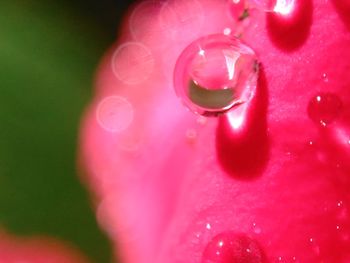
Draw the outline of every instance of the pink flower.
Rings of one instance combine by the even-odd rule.
[[[147,1],[136,6],[124,22],[120,37],[103,58],[97,75],[95,96],[84,117],[81,132],[81,160],[89,175],[85,178],[96,197],[97,216],[101,225],[109,234],[123,262],[127,263],[274,262],[343,263],[350,262],[350,117],[350,6],[346,0],[312,0],[277,1],[277,7],[267,13],[256,7],[249,7],[244,19],[232,18],[226,1],[208,0],[168,0],[167,2]],[[260,69],[255,92],[241,105],[218,117],[202,117],[189,111],[175,94],[173,86],[173,74],[176,61],[185,47],[202,36],[223,33],[237,35],[257,54]],[[241,73],[238,62],[235,70]]]

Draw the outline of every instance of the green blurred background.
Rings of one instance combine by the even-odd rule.
[[[116,37],[118,24],[122,15],[131,1],[115,0],[60,1],[56,0],[0,0],[0,225],[10,232],[20,236],[47,235],[68,241],[77,247],[95,263],[111,262],[111,251],[109,241],[97,225],[87,192],[78,180],[76,165],[77,141],[79,122],[84,107],[90,100],[92,93],[92,82],[94,71],[102,54]]]

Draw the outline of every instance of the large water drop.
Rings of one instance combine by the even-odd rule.
[[[250,100],[256,87],[258,72],[258,62],[254,51],[249,47],[236,38],[219,34],[220,35],[210,35],[199,39],[188,46],[179,57],[174,72],[174,84],[177,95],[181,98],[185,105],[194,112],[202,115],[213,116],[227,111],[234,107]]]

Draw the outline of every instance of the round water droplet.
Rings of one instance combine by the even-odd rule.
[[[222,233],[214,237],[210,242],[205,249],[203,253],[202,263],[230,263],[234,262],[241,263],[259,263],[263,262],[264,258],[263,252],[258,243],[254,240],[244,235],[237,235],[231,232]]]
[[[311,119],[316,123],[324,127],[325,127],[332,122],[338,117],[341,112],[342,108],[342,102],[338,96],[332,93],[320,93],[311,99],[308,106],[308,114]]]
[[[119,132],[124,130],[129,127],[129,126],[133,120],[133,108],[131,104],[124,98],[117,96],[110,96],[101,101],[98,106],[96,114],[97,120],[101,126],[103,128],[108,131],[113,132]]]
[[[115,52],[112,59],[112,68],[115,75],[119,80],[126,84],[133,85],[138,84],[144,81],[149,78],[154,69],[155,63],[154,58],[149,49],[144,45],[138,42],[129,42],[120,46]]]
[[[249,47],[236,38],[219,34],[221,35],[210,35],[199,39],[188,46],[182,53],[177,61],[174,73],[174,84],[177,95],[181,98],[185,105],[195,112],[202,115],[213,116],[227,111],[234,107],[250,100],[256,88],[258,72],[258,62],[254,51]]]
[[[323,81],[327,83],[329,82],[328,74],[327,73],[323,73],[322,76]]]

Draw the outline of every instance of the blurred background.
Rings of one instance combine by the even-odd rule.
[[[23,236],[44,235],[68,242],[77,248],[93,262],[111,262],[110,244],[106,236],[98,227],[87,191],[79,180],[76,167],[77,139],[80,117],[92,94],[94,72],[103,53],[117,36],[117,28],[123,14],[133,0],[87,0],[83,1],[57,0],[0,0],[0,228],[14,235]]]

